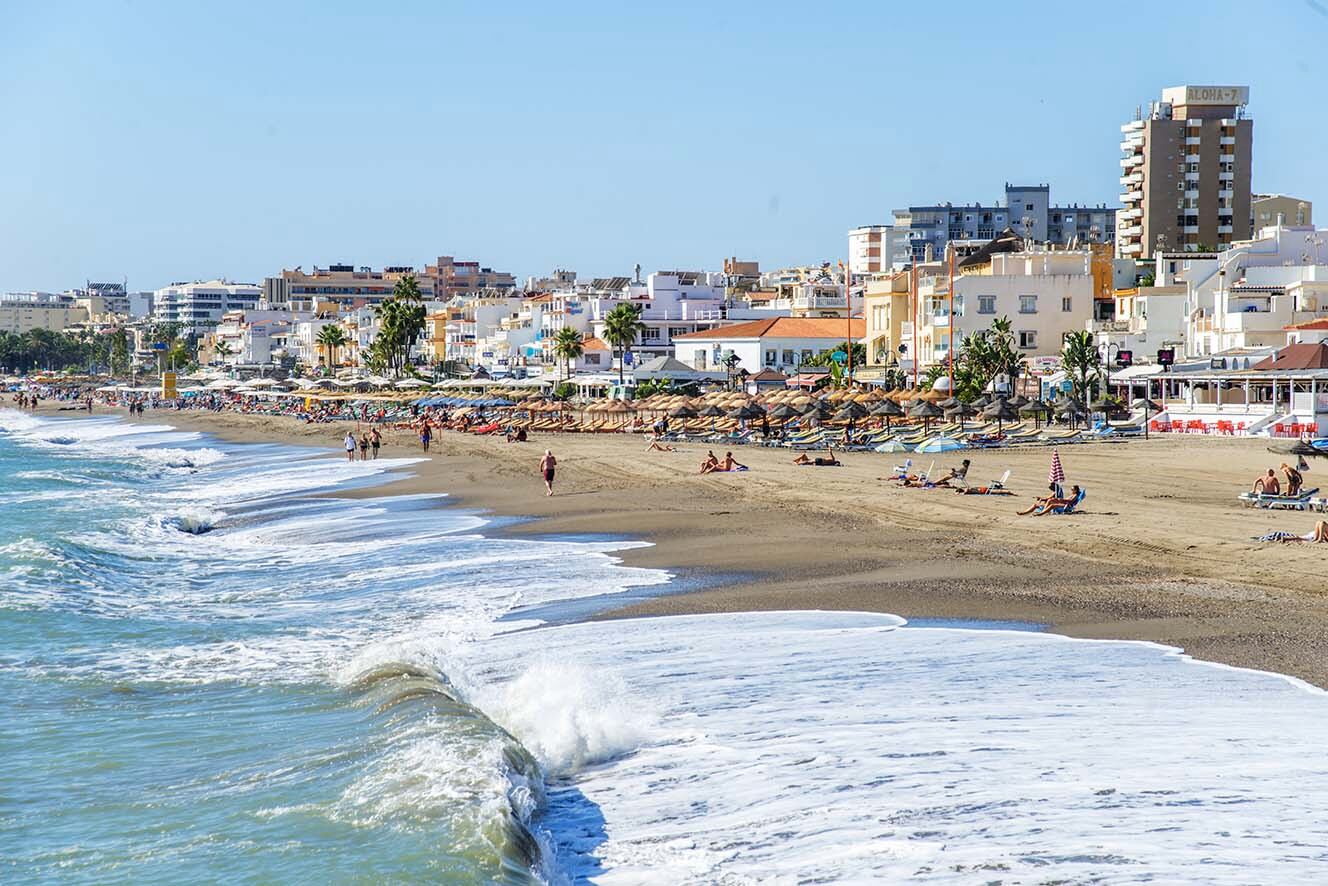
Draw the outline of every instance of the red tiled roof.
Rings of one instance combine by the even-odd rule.
[[[674,340],[724,340],[754,338],[822,338],[843,341],[846,335],[854,339],[861,339],[865,334],[865,320],[857,318],[847,321],[843,318],[803,318],[779,317],[770,319],[752,321],[676,336]]]
[[[600,338],[592,336],[583,337],[582,346],[584,351],[605,351],[610,350],[609,345]]]
[[[1320,369],[1328,369],[1328,345],[1320,343],[1299,343],[1286,346],[1271,356],[1250,367],[1252,371],[1278,371]]]
[[[1288,331],[1294,331],[1299,330],[1303,331],[1328,330],[1328,318],[1320,318],[1313,320],[1304,322],[1297,324],[1293,324],[1283,327]]]

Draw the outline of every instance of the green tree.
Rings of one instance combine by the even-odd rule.
[[[217,357],[224,363],[226,357],[232,356],[235,352],[231,345],[227,342],[223,340],[218,340],[214,345],[213,350]]]
[[[129,338],[126,329],[118,329],[110,334],[109,357],[110,370],[112,374],[124,374],[129,370],[130,357]]]
[[[562,327],[554,336],[553,352],[556,358],[563,361],[565,377],[570,377],[570,362],[581,357],[584,352],[583,340],[580,333],[572,327]]]
[[[627,356],[638,339],[646,330],[646,326],[641,320],[641,308],[625,303],[617,306],[606,315],[603,337],[615,350],[621,353],[619,364],[620,385],[624,379],[624,367]]]
[[[326,354],[326,364],[330,371],[336,364],[336,357],[339,350],[348,344],[348,339],[342,327],[336,323],[330,323],[321,327],[316,338],[317,344],[323,348]]]
[[[381,370],[389,370],[398,375],[409,360],[410,349],[425,327],[425,309],[422,302],[400,299],[393,297],[386,300],[375,309],[379,322],[379,330],[370,348],[369,361]]]
[[[1101,357],[1092,333],[1086,330],[1067,332],[1060,357],[1062,369],[1068,374],[1072,387],[1072,398],[1082,407],[1086,408],[1096,386],[1102,376]]]
[[[417,279],[414,275],[408,274],[396,280],[393,292],[393,298],[398,301],[416,304],[423,304],[423,297]]]

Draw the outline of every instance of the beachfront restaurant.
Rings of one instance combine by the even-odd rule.
[[[1150,429],[1159,432],[1194,433],[1242,436],[1297,437],[1328,437],[1328,347],[1321,344],[1292,344],[1248,366],[1224,368],[1220,360],[1210,361],[1208,367],[1187,367],[1180,371],[1163,372],[1161,366],[1148,373],[1113,374],[1111,381],[1127,399],[1142,395],[1139,385],[1143,384],[1163,410],[1150,418]]]

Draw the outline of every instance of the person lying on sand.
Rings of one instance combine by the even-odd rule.
[[[1280,495],[1280,482],[1273,468],[1269,468],[1266,474],[1257,478],[1252,487],[1252,492],[1256,494],[1276,495]]]
[[[646,451],[674,452],[676,448],[669,444],[662,444],[657,440],[652,440],[648,446]]]
[[[1025,510],[1017,512],[1018,515],[1043,515],[1055,508],[1067,506],[1077,498],[1080,488],[1076,485],[1071,487],[1071,496],[1067,498],[1057,497],[1054,493],[1054,484],[1048,487],[1053,490],[1054,494],[1036,499],[1034,504]]]
[[[706,457],[703,461],[699,473],[706,474],[716,471],[719,467],[719,461],[712,451],[708,451]]]
[[[1318,520],[1311,531],[1303,535],[1282,531],[1274,531],[1258,538],[1258,541],[1267,542],[1296,543],[1300,542],[1317,543],[1328,543],[1328,521]]]
[[[809,458],[807,454],[803,453],[793,460],[793,464],[802,466],[806,465],[819,466],[841,466],[842,463],[836,458],[831,447],[827,447],[827,457],[822,457],[818,456],[814,458]]]
[[[958,494],[969,495],[1003,495],[1007,496],[1015,494],[1009,490],[1002,487],[976,486],[963,486],[954,488]]]

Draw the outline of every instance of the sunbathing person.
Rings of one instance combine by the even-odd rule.
[[[935,482],[934,486],[952,488],[952,481],[957,481],[957,484],[962,486],[966,478],[970,465],[970,459],[964,459],[959,467],[955,468],[951,468],[947,474]]]
[[[958,494],[971,495],[1003,495],[1007,496],[1015,494],[1002,486],[962,486],[954,488]]]
[[[729,451],[716,470],[724,472],[735,471],[744,471],[749,470],[747,466],[736,462],[731,451]]]
[[[1280,467],[1286,476],[1287,483],[1286,494],[1288,496],[1295,497],[1299,495],[1303,486],[1303,476],[1297,468],[1293,467],[1286,463],[1282,463]]]
[[[1079,486],[1071,486],[1071,496],[1067,499],[1054,499],[1039,509],[1033,512],[1032,516],[1041,516],[1051,513],[1065,513],[1082,499],[1083,493]]]
[[[716,471],[719,467],[719,462],[713,451],[708,451],[705,459],[702,463],[699,473],[704,474],[710,473]]]
[[[1328,543],[1328,521],[1318,520],[1311,531],[1303,535],[1282,531],[1271,532],[1258,538],[1259,541],[1266,542],[1297,543],[1301,542],[1316,543]]]
[[[662,444],[656,439],[651,441],[647,448],[647,451],[674,452],[676,448],[669,444]]]
[[[841,466],[842,463],[836,458],[831,447],[827,447],[827,457],[822,457],[818,456],[814,458],[809,458],[807,454],[803,453],[793,460],[794,465],[831,466]]]
[[[1065,506],[1073,500],[1057,496],[1056,484],[1049,484],[1050,496],[1036,498],[1032,506],[1022,511],[1017,512],[1018,515],[1041,515],[1051,508]],[[1072,489],[1072,494],[1077,494],[1079,487],[1075,485]]]
[[[1280,482],[1274,470],[1270,468],[1266,474],[1257,478],[1252,487],[1252,492],[1256,494],[1276,495],[1280,495]]]

